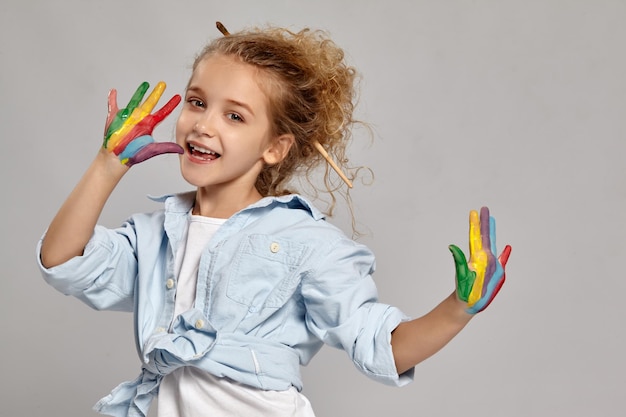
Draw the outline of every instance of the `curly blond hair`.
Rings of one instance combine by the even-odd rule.
[[[343,51],[328,36],[326,32],[307,29],[296,32],[283,28],[266,27],[249,29],[215,39],[204,48],[196,58],[193,69],[206,57],[219,54],[235,57],[260,69],[261,79],[260,86],[269,99],[270,117],[274,135],[292,134],[295,140],[288,154],[282,162],[264,167],[257,180],[256,187],[263,196],[291,194],[287,187],[289,182],[297,174],[302,174],[315,191],[325,191],[329,193],[334,204],[334,194],[338,189],[336,178],[331,177],[329,167],[325,168],[323,188],[316,185],[312,179],[313,170],[326,161],[313,144],[318,141],[335,162],[349,177],[353,177],[353,170],[347,166],[346,148],[352,137],[352,127],[357,121],[353,118],[356,72],[354,68],[346,64]]]

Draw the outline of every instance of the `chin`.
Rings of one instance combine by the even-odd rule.
[[[198,187],[205,185],[206,181],[206,177],[197,172],[191,172],[187,169],[181,164],[181,174],[184,180],[191,185]]]
[[[187,183],[197,188],[201,188],[207,186],[208,186],[205,179],[203,182],[203,180],[196,177],[184,176],[183,177]]]

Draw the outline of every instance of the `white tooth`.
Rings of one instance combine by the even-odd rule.
[[[216,154],[216,153],[210,150],[203,148],[198,147],[193,145],[190,145],[194,150],[200,152],[213,155]]]

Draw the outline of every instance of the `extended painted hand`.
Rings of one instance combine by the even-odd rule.
[[[103,144],[103,148],[117,155],[122,163],[130,166],[144,161],[157,155],[168,153],[176,153],[181,154],[185,151],[178,145],[172,142],[155,142],[152,136],[153,129],[172,112],[182,99],[178,94],[174,96],[159,110],[152,114],[151,113],[164,91],[166,86],[164,82],[159,82],[147,99],[140,105],[143,98],[150,85],[144,81],[138,88],[125,108],[119,109],[117,105],[117,91],[113,88],[108,95],[108,111]]]
[[[510,246],[506,245],[501,255],[496,259],[495,219],[491,217],[487,207],[482,207],[479,215],[474,209],[470,213],[470,224],[469,237],[470,257],[468,262],[462,250],[454,245],[448,246],[454,258],[456,270],[456,290],[458,298],[467,303],[467,313],[475,314],[485,309],[497,295],[505,280],[505,269],[511,250]]]

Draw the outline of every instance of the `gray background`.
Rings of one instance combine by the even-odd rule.
[[[354,1],[87,1],[3,0],[0,5],[2,185],[3,197],[0,306],[1,362],[0,416],[92,416],[91,405],[121,381],[134,378],[140,369],[133,342],[131,314],[96,312],[45,285],[35,265],[34,248],[39,237],[98,149],[106,113],[106,91],[115,86],[124,104],[141,80],[168,82],[167,96],[183,90],[194,55],[208,40],[219,35],[213,23],[220,19],[233,31],[250,25],[272,23],[298,29],[307,26],[328,30],[363,76],[358,114],[375,128],[372,144],[361,130],[352,147],[351,162],[370,166],[377,175],[372,186],[357,184],[352,194],[360,227],[368,233],[361,240],[377,252],[380,297],[416,317],[426,312],[453,290],[453,264],[446,245],[454,242],[467,249],[467,211],[488,204],[498,221],[499,243],[513,245],[506,284],[493,305],[438,354],[417,367],[415,383],[400,389],[380,385],[357,373],[342,351],[325,348],[304,371],[305,389],[319,416],[379,416],[388,413],[421,416],[623,416],[626,383],[625,286],[626,146],[626,1],[428,1],[424,0]],[[144,196],[189,189],[179,176],[177,158],[169,155],[135,167],[114,193],[100,221],[114,227],[132,212],[158,209]],[[170,140],[175,117],[171,117],[154,133],[158,140]],[[334,223],[350,232],[346,211],[340,209]]]

